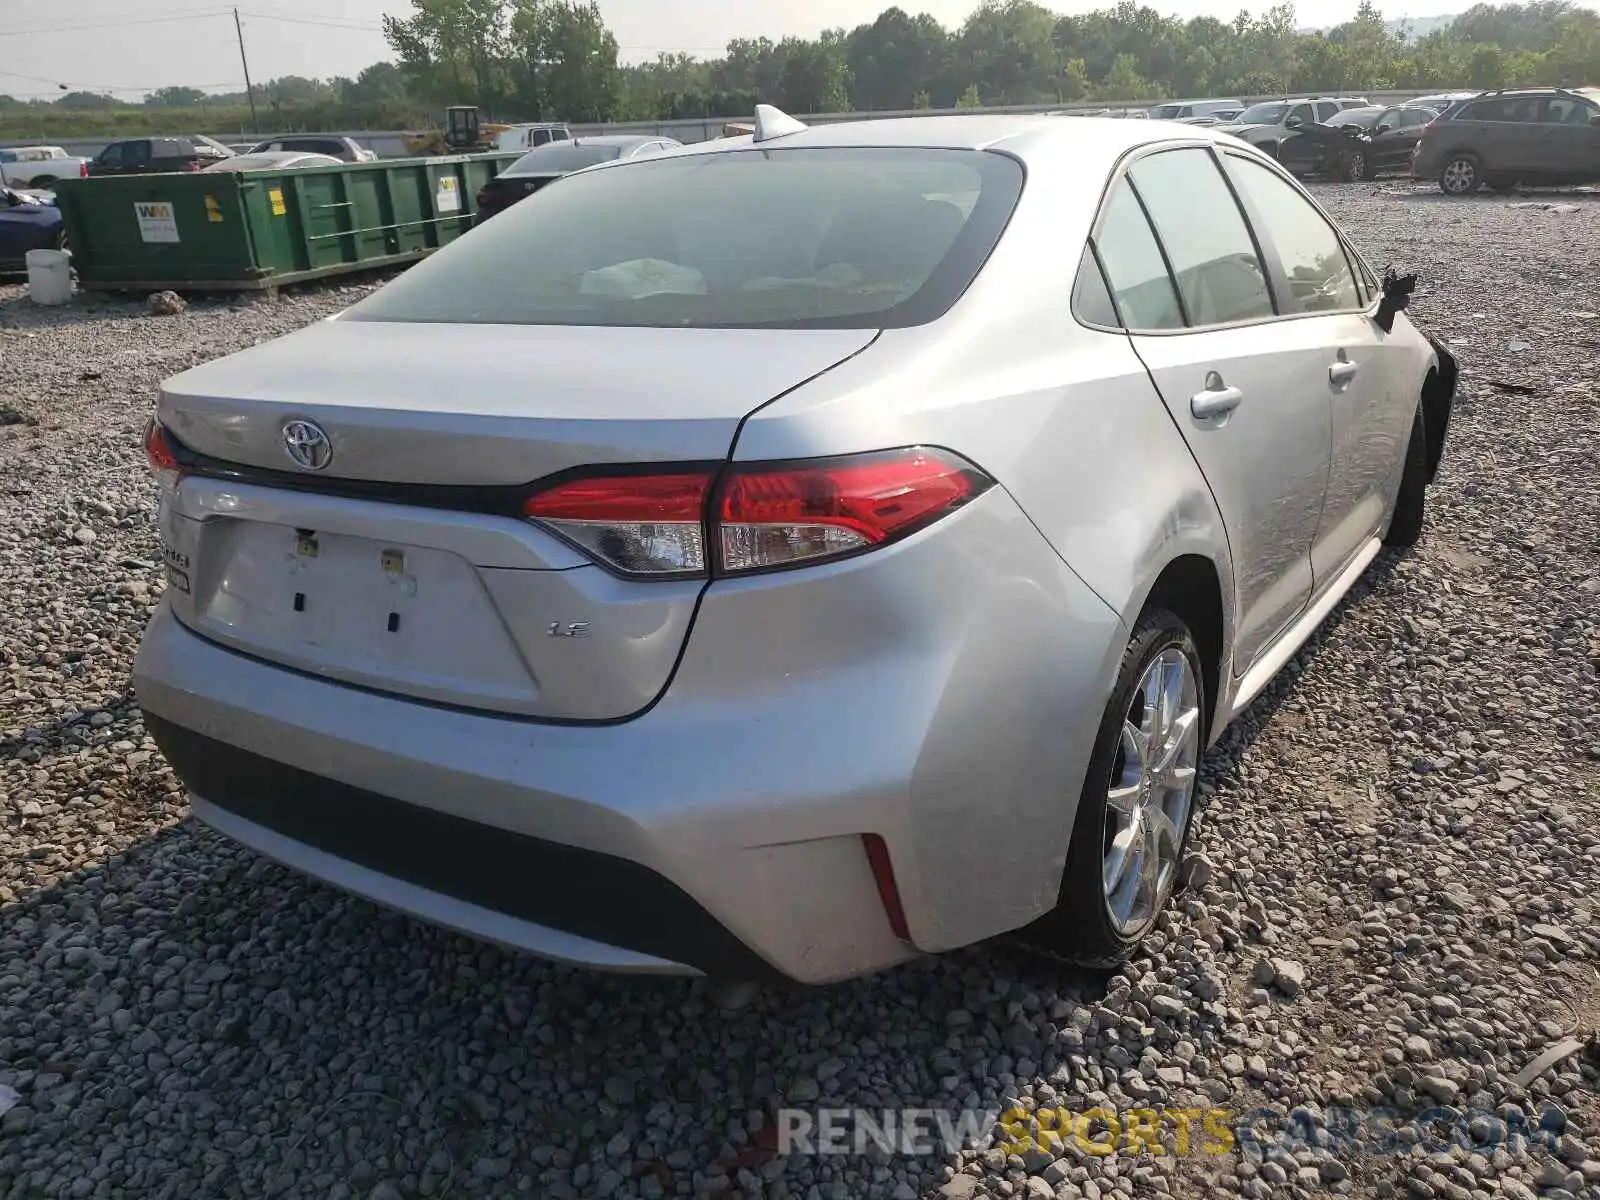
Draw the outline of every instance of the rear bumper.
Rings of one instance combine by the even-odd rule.
[[[935,528],[872,555],[790,574],[719,582],[708,589],[674,680],[656,706],[632,720],[604,725],[555,725],[421,703],[297,673],[219,646],[189,631],[163,604],[147,631],[135,667],[135,689],[153,735],[196,797],[197,815],[243,843],[327,882],[439,924],[556,959],[615,970],[830,982],[1019,927],[1053,905],[1091,742],[1127,636],[1114,613],[1069,571],[1005,492],[996,489]],[[864,832],[884,838],[912,938],[894,936],[861,839]]]

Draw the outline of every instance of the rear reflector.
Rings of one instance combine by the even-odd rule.
[[[523,516],[541,523],[617,573],[645,577],[704,575],[708,568],[707,545],[718,545],[717,567],[719,574],[739,574],[792,567],[868,551],[912,534],[953,511],[986,490],[993,482],[973,465],[947,451],[912,447],[852,456],[787,463],[736,463],[723,470],[719,489],[715,471],[685,471],[662,474],[606,474],[570,480],[533,495],[523,504]]]
[[[897,937],[905,941],[911,941],[909,929],[886,843],[879,834],[863,834],[862,839],[883,907],[892,930]]]

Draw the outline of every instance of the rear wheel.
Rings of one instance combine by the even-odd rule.
[[[1446,195],[1461,196],[1477,193],[1483,181],[1481,166],[1476,157],[1468,154],[1460,154],[1448,158],[1441,171],[1438,185]]]
[[[1031,926],[1024,936],[1041,947],[1086,966],[1107,968],[1126,960],[1154,926],[1177,882],[1189,827],[1206,721],[1199,655],[1190,632],[1178,616],[1153,608],[1142,616],[1129,641],[1119,674],[1102,720],[1078,807],[1056,908]]]
[[[57,177],[48,174],[35,177],[29,182],[29,188],[42,189],[53,187],[58,182]]]

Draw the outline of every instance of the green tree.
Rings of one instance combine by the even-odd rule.
[[[843,33],[837,32],[815,41],[793,38],[785,38],[778,49],[782,62],[776,93],[778,104],[792,113],[822,113],[848,110],[850,102]]]
[[[1139,74],[1135,57],[1129,53],[1117,56],[1110,71],[1096,90],[1098,98],[1106,100],[1138,100],[1154,97],[1151,83]]]
[[[155,90],[144,97],[144,105],[152,107],[191,107],[202,103],[206,98],[204,93],[198,89],[182,86],[170,86]]]
[[[974,109],[982,107],[983,103],[976,84],[969,84],[963,91],[956,100],[955,107],[962,109]]]

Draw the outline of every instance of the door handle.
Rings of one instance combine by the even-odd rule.
[[[1224,416],[1232,412],[1242,401],[1244,395],[1238,387],[1224,386],[1220,377],[1213,372],[1206,380],[1207,388],[1191,397],[1191,413],[1195,419],[1206,420]]]
[[[1342,359],[1329,366],[1328,371],[1330,382],[1335,385],[1345,385],[1357,375],[1359,368],[1358,364]]]

